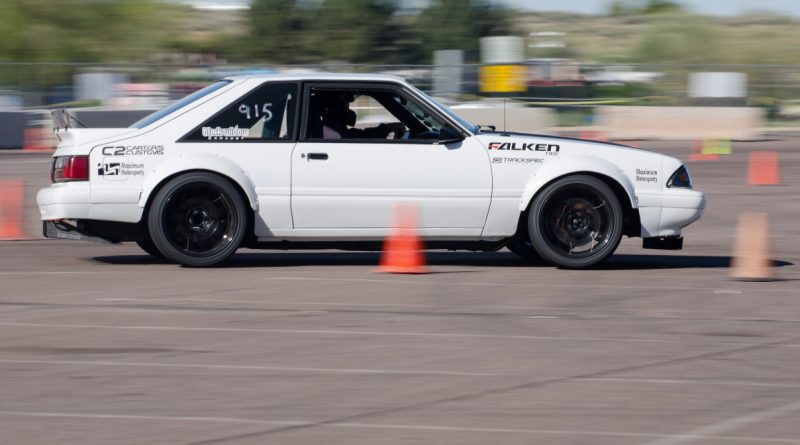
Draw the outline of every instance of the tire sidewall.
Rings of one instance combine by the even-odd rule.
[[[165,184],[157,193],[148,212],[148,228],[152,241],[157,248],[166,258],[188,267],[205,267],[214,265],[226,260],[237,250],[244,237],[247,225],[247,214],[244,202],[235,187],[226,179],[216,174],[204,172],[185,173],[174,178]],[[232,239],[226,247],[213,255],[202,257],[187,255],[173,245],[164,231],[163,222],[164,212],[171,196],[182,187],[193,183],[207,184],[216,188],[221,192],[225,194],[232,204],[232,210],[235,214],[236,222]]]
[[[599,179],[588,175],[574,175],[559,179],[544,188],[533,200],[528,216],[528,231],[534,248],[542,258],[560,267],[567,268],[583,268],[595,265],[603,261],[615,251],[621,239],[624,214],[619,200],[614,192],[606,183]],[[571,258],[554,250],[547,242],[540,226],[541,215],[548,202],[552,197],[563,189],[574,185],[579,185],[590,188],[596,193],[603,196],[610,206],[613,219],[612,230],[606,243],[598,249],[596,253],[590,256],[582,258]]]

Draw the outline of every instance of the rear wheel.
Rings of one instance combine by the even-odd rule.
[[[611,188],[600,179],[585,175],[575,175],[560,179],[547,186],[534,200],[529,211],[528,226],[534,248],[544,259],[561,267],[570,268],[582,268],[594,265],[606,259],[617,248],[622,235],[623,213],[621,204]]]
[[[158,192],[153,201],[148,217],[148,229],[154,244],[164,257],[189,267],[202,267],[215,265],[229,258],[236,250],[244,237],[247,225],[247,214],[244,202],[236,189],[226,179],[212,173],[199,172],[182,175],[171,180]]]

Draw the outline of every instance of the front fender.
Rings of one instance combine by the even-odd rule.
[[[637,208],[638,204],[634,188],[630,181],[619,168],[609,162],[599,158],[584,156],[577,156],[563,159],[559,162],[550,162],[543,165],[527,182],[524,189],[519,208],[521,212],[526,210],[530,202],[538,191],[548,183],[558,178],[571,174],[586,173],[603,175],[615,181],[625,190],[632,208]]]
[[[201,170],[213,172],[227,177],[238,184],[245,193],[251,207],[254,211],[258,211],[258,202],[254,184],[247,174],[239,167],[228,159],[213,154],[198,153],[200,154],[180,155],[167,159],[158,166],[144,181],[138,207],[144,208],[154,190],[167,178],[183,172]]]

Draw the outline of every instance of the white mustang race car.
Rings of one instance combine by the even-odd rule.
[[[391,228],[394,207],[410,202],[418,208],[418,229],[427,249],[497,250],[506,247],[524,257],[539,257],[561,267],[580,268],[597,264],[614,252],[623,235],[643,237],[645,248],[681,249],[681,228],[700,218],[706,201],[703,194],[693,190],[689,173],[678,159],[620,145],[548,136],[491,131],[468,123],[400,78],[376,75],[312,74],[231,77],[213,84],[124,129],[70,129],[70,116],[63,110],[54,112],[59,144],[52,163],[51,186],[40,191],[37,198],[47,238],[117,242],[134,241],[146,252],[188,266],[211,266],[227,259],[238,247],[376,250]]]

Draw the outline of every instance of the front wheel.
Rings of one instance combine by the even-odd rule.
[[[235,252],[244,237],[247,226],[247,214],[243,199],[231,183],[218,175],[204,172],[198,172],[181,175],[169,181],[155,196],[148,217],[148,229],[153,242],[164,257],[189,267],[202,267],[215,265],[225,260]]]
[[[159,251],[153,242],[150,238],[146,238],[135,242],[144,252],[152,256],[159,259],[164,259],[164,255]]]
[[[585,175],[574,175],[557,180],[541,191],[533,201],[528,217],[528,227],[534,248],[546,260],[558,266],[566,268],[584,268],[600,263],[616,250],[622,235],[623,211],[620,202],[609,186],[600,179]]]

